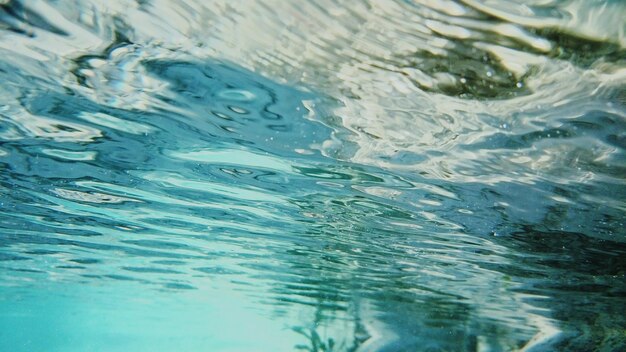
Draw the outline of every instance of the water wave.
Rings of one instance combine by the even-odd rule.
[[[86,350],[170,349],[350,351],[620,349],[626,344],[623,335],[625,227],[626,73],[626,5],[619,1],[367,1],[349,4],[332,1],[301,2],[155,1],[9,1],[0,4],[0,153],[0,252],[2,325],[24,327],[0,335],[0,345],[19,349]]]

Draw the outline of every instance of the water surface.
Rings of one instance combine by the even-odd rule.
[[[16,351],[514,351],[617,351],[625,349],[626,187],[626,3],[619,1],[454,1],[316,2],[88,1],[5,1],[0,4],[0,221],[0,349]]]

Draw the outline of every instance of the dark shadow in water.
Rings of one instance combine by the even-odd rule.
[[[626,320],[623,313],[626,309],[626,288],[624,279],[626,274],[626,244],[608,240],[599,239],[583,234],[540,230],[541,225],[528,225],[521,231],[501,240],[515,252],[515,266],[499,267],[498,270],[526,279],[528,283],[520,291],[551,298],[534,302],[535,305],[549,309],[553,318],[558,321],[565,333],[551,346],[545,346],[546,349],[577,351],[601,350],[612,351],[623,350],[626,346],[624,331]]]

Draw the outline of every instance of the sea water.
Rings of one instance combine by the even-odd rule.
[[[475,1],[186,1],[0,1],[0,351],[350,351],[618,351],[626,348],[626,212],[626,3],[619,1]]]

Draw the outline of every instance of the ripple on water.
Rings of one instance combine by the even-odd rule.
[[[63,350],[293,350],[326,351],[623,349],[624,237],[625,66],[624,3],[617,1],[469,1],[358,2],[348,6],[333,1],[301,2],[185,2],[164,4],[90,1],[86,3],[5,1],[0,7],[0,79],[0,133],[0,325],[0,347]]]

